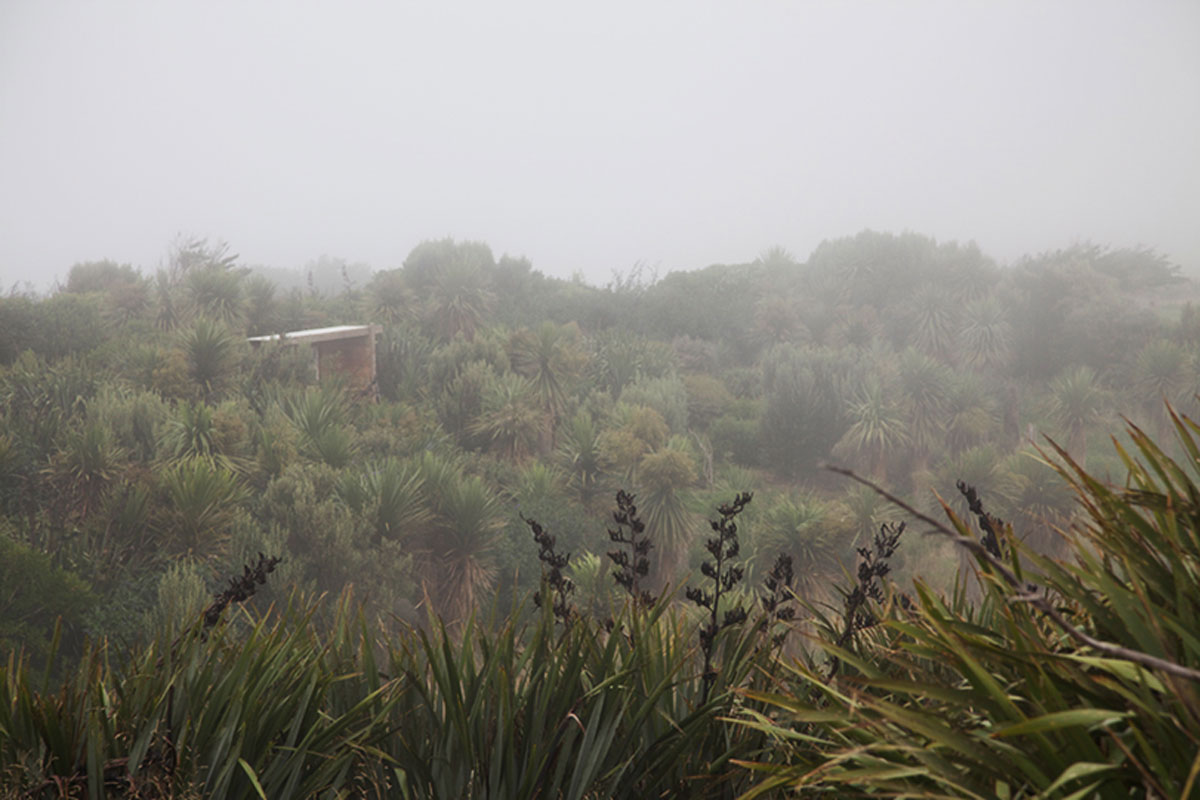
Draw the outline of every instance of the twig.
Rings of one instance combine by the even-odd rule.
[[[996,557],[980,542],[955,532],[940,522],[917,510],[904,501],[871,481],[860,476],[848,469],[827,465],[830,471],[843,475],[869,488],[890,502],[971,552],[990,565],[1017,594],[1012,598],[1014,602],[1027,602],[1047,616],[1051,621],[1075,640],[1109,656],[1159,670],[1172,675],[1200,682],[1200,671],[1154,656],[1097,639],[1075,627],[1043,596],[1037,595],[1028,589],[1006,565]]]

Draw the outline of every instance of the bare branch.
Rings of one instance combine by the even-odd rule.
[[[843,475],[867,487],[917,519],[929,525],[935,531],[970,551],[991,566],[1010,587],[1017,592],[1011,601],[1028,603],[1050,618],[1053,623],[1077,641],[1109,656],[1141,665],[1173,675],[1195,681],[1200,681],[1200,671],[1154,656],[1097,639],[1075,627],[1043,596],[1031,591],[1004,563],[994,556],[979,542],[971,538],[963,536],[940,522],[917,510],[901,499],[869,480],[858,475],[849,469],[827,465],[830,471]]]

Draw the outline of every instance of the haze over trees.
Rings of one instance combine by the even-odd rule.
[[[342,283],[307,280],[288,286],[246,265],[224,243],[181,239],[154,276],[104,260],[75,265],[64,285],[45,295],[12,293],[0,299],[0,644],[34,659],[83,652],[87,638],[134,646],[180,632],[201,615],[214,592],[260,553],[283,556],[257,601],[284,603],[291,592],[338,595],[352,585],[368,623],[386,631],[441,623],[464,632],[477,615],[527,613],[526,597],[546,588],[529,519],[553,532],[581,613],[603,623],[621,601],[608,566],[605,521],[618,488],[634,494],[650,548],[645,579],[653,594],[679,597],[714,552],[708,541],[713,508],[746,491],[755,500],[737,513],[745,586],[759,586],[783,555],[789,558],[799,599],[840,608],[835,589],[896,510],[872,492],[823,470],[827,462],[847,466],[931,514],[941,498],[960,508],[959,480],[980,492],[990,512],[1013,525],[1030,557],[1066,555],[1065,531],[1089,512],[1055,469],[1048,436],[1092,475],[1121,484],[1129,470],[1124,417],[1170,449],[1178,414],[1197,412],[1200,336],[1194,285],[1153,249],[1076,245],[1000,267],[974,246],[908,233],[867,232],[824,243],[804,260],[776,247],[754,261],[649,279],[635,270],[602,288],[547,277],[522,258],[496,257],[485,243],[436,240],[417,245],[401,267],[365,275],[341,265]],[[303,348],[247,345],[249,335],[364,322],[380,324],[377,383],[366,392],[336,381],[317,382]],[[964,557],[947,539],[910,536],[895,554],[892,577],[905,586],[918,576],[928,592],[953,592]],[[992,590],[965,582],[973,598]]]
[[[522,259],[496,258],[486,244],[445,239],[419,244],[400,267],[365,276],[330,258],[288,286],[242,264],[229,245],[181,239],[154,276],[104,260],[74,266],[65,285],[45,296],[12,294],[0,301],[4,532],[13,547],[29,548],[98,600],[70,619],[73,633],[135,635],[141,615],[183,579],[167,565],[189,564],[188,580],[207,581],[267,546],[288,551],[283,574],[299,586],[335,592],[346,579],[368,587],[376,612],[411,616],[425,598],[453,619],[467,614],[475,598],[530,591],[537,576],[518,511],[554,527],[568,551],[603,553],[597,530],[613,491],[622,485],[639,495],[657,546],[653,573],[660,586],[678,585],[699,558],[697,517],[721,491],[758,489],[744,528],[780,551],[824,554],[804,562],[833,574],[878,516],[820,470],[824,462],[842,463],[927,505],[934,494],[949,498],[959,477],[987,493],[1004,518],[1065,522],[1075,511],[1068,495],[1052,488],[1030,447],[1048,434],[1099,473],[1121,472],[1110,442],[1121,413],[1159,435],[1170,428],[1161,401],[1187,411],[1197,388],[1197,313],[1183,301],[1193,291],[1166,257],[1151,250],[1077,245],[1000,268],[974,245],[868,231],[822,244],[803,262],[779,247],[754,261],[649,279],[636,270],[601,288],[546,277]],[[317,387],[301,352],[247,349],[246,335],[363,321],[381,324],[376,403],[328,383]],[[957,559],[925,542],[909,554],[906,569],[950,580]],[[815,524],[782,523],[803,508],[818,516]]]

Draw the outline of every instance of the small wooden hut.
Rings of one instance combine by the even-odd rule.
[[[374,393],[376,384],[376,342],[382,331],[380,325],[345,325],[330,327],[293,331],[281,334],[251,337],[249,341],[255,348],[269,342],[282,342],[293,346],[309,345],[312,350],[317,379],[321,380],[336,375],[345,376],[350,386],[359,390]]]

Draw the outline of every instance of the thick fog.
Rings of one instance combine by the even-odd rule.
[[[107,258],[152,270],[179,233],[227,240],[245,263],[295,268],[325,253],[379,269],[397,266],[418,241],[446,236],[487,241],[497,254],[527,255],[537,270],[599,283],[639,262],[664,272],[751,259],[774,244],[805,257],[820,240],[870,228],[976,241],[999,261],[1085,239],[1114,246],[1153,245],[1192,273],[1200,261],[1200,2],[610,2],[589,5],[556,3],[6,1],[0,5],[0,282],[47,285],[76,262]]]

